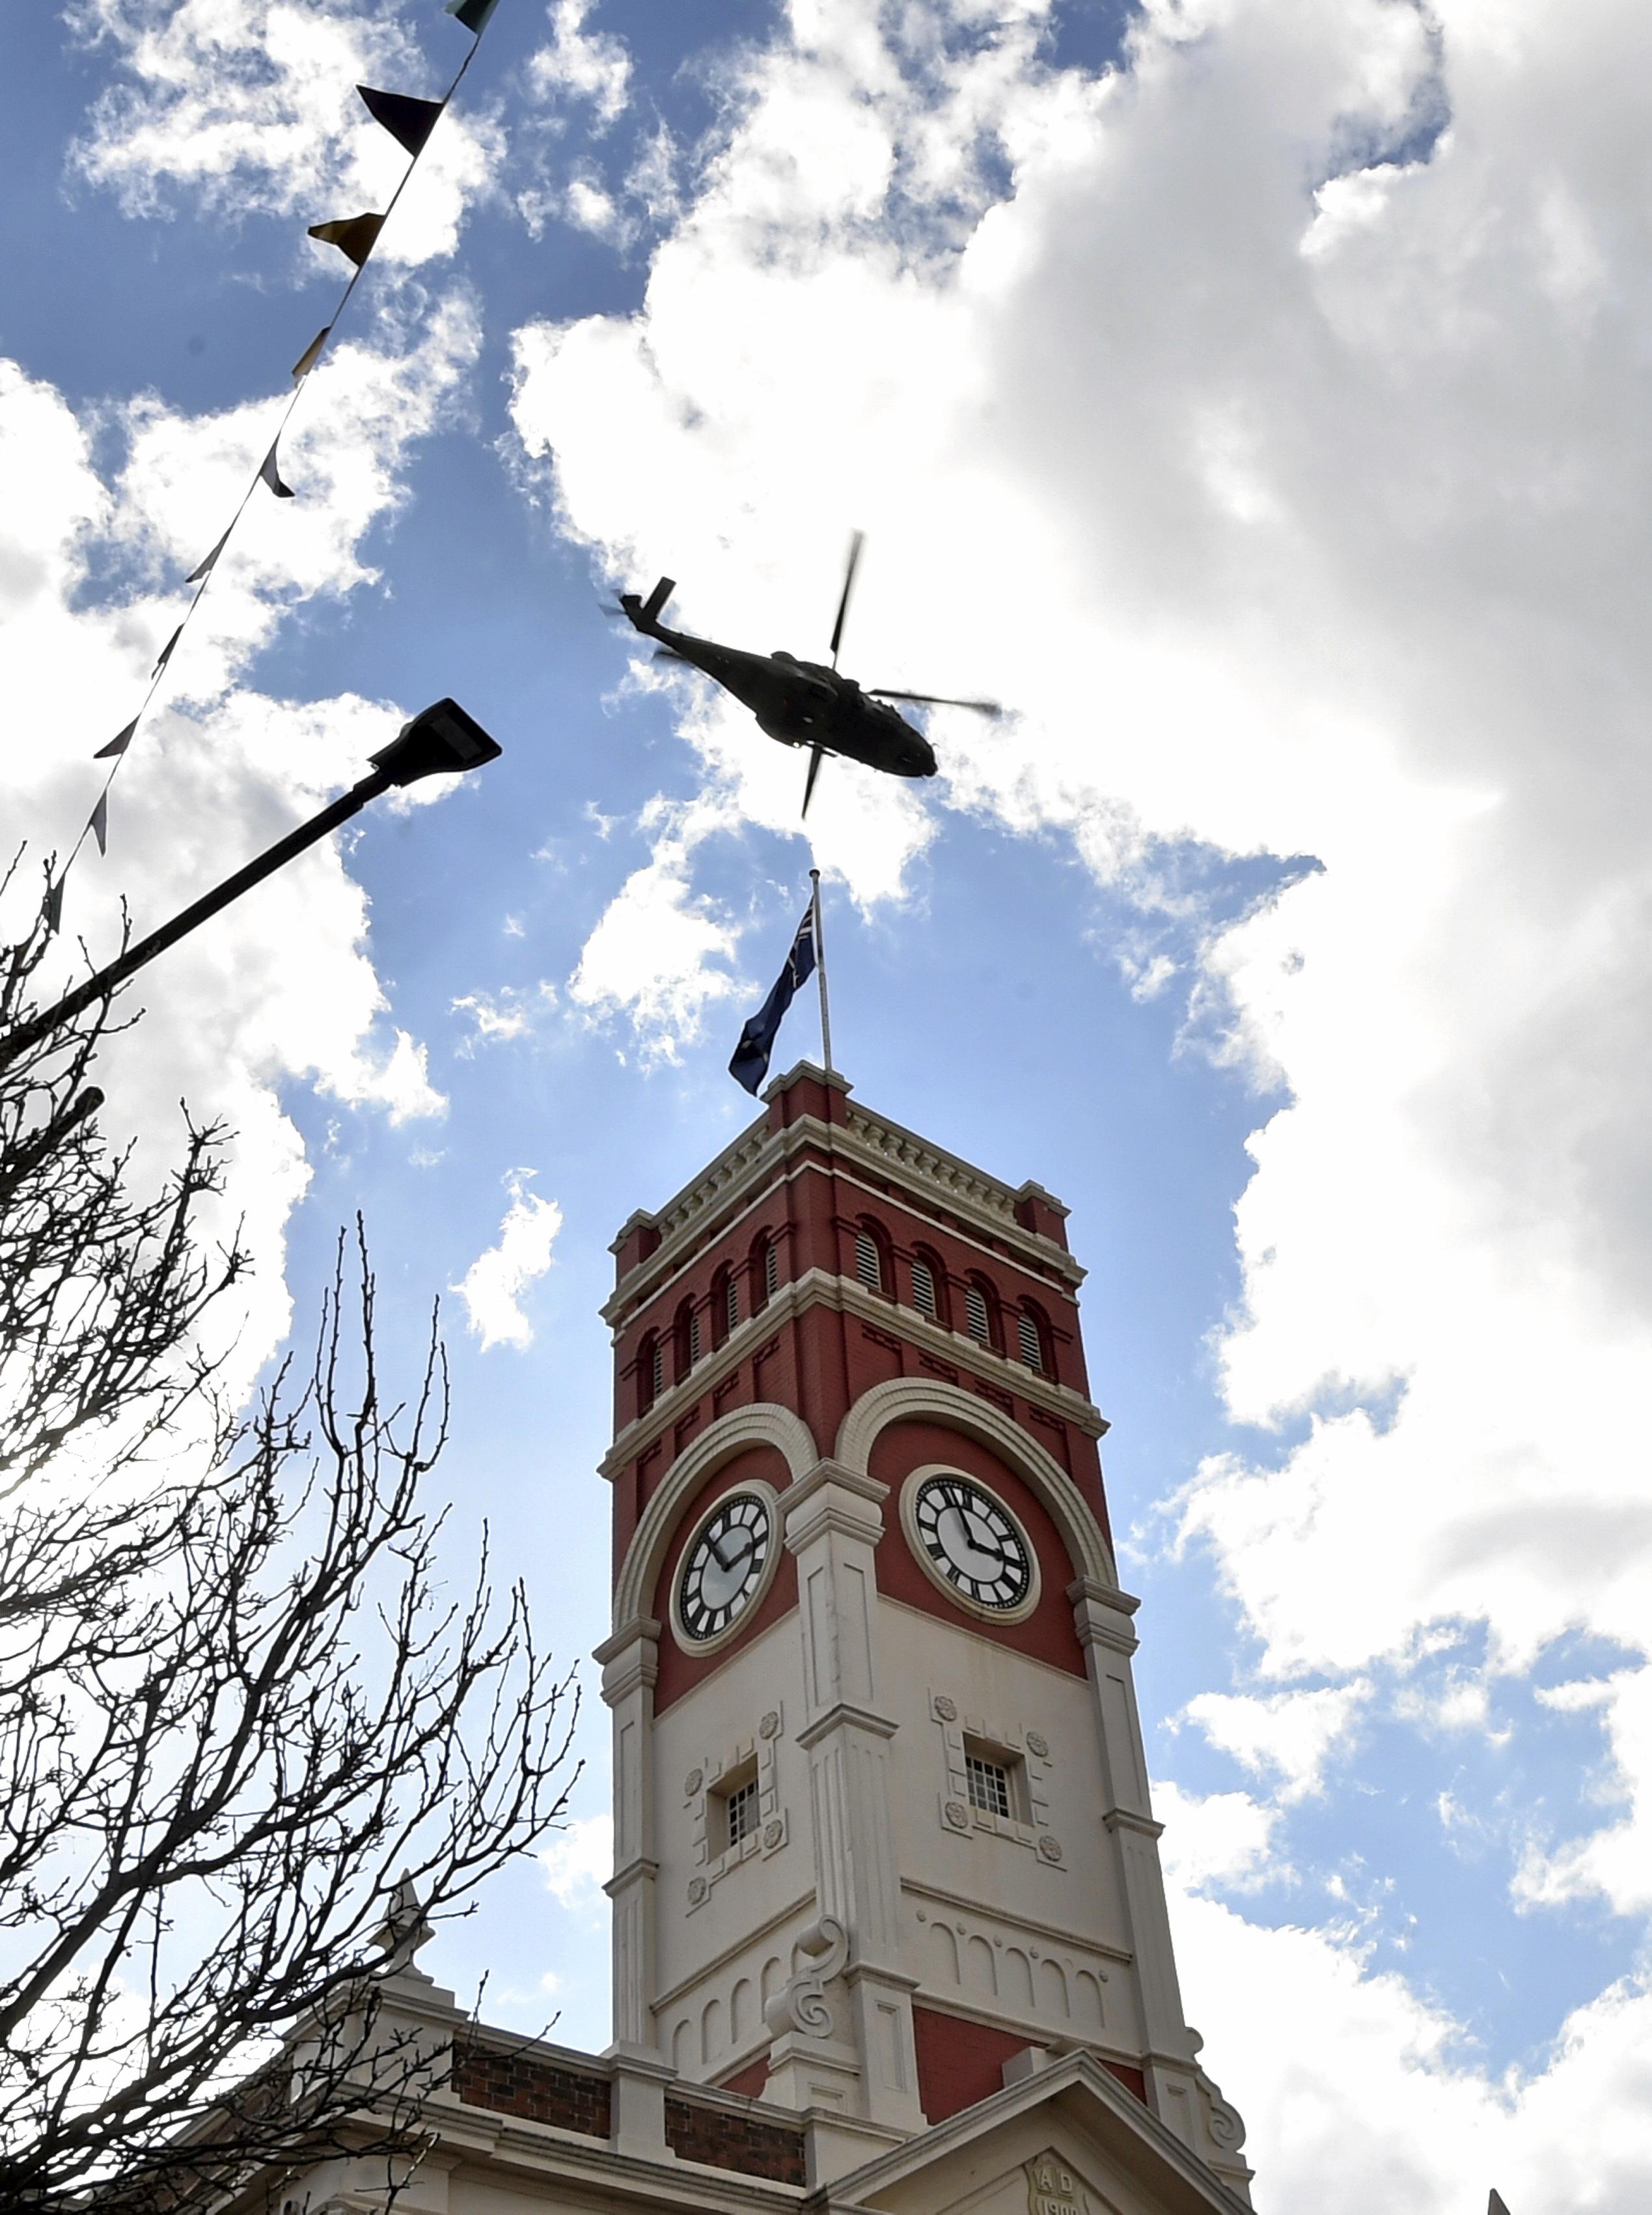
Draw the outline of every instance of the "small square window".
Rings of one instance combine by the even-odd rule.
[[[754,1770],[747,1769],[719,1794],[723,1850],[731,1850],[756,1833],[759,1825],[759,1783]]]
[[[1007,1819],[1011,1813],[1010,1782],[1008,1773],[1002,1765],[975,1755],[966,1755],[965,1763],[970,1801],[972,1807],[994,1816]]]

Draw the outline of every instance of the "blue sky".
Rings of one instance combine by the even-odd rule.
[[[571,1662],[605,1630],[608,1239],[633,1206],[660,1202],[748,1117],[725,1060],[786,946],[815,858],[826,871],[837,1057],[865,1100],[1010,1180],[1035,1175],[1070,1203],[1113,1512],[1142,1608],[1140,1673],[1190,2000],[1273,2208],[1476,2207],[1496,2181],[1515,2212],[1643,2206],[1652,2176],[1647,1482],[1640,1414],[1652,1315],[1643,1099],[1652,1031],[1645,940],[1648,156],[1635,103],[1652,27],[1626,3],[1254,0],[712,7],[505,0],[282,450],[297,500],[255,505],[112,795],[110,853],[76,866],[69,920],[101,947],[123,895],[147,923],[349,781],[401,714],[451,691],[502,741],[503,760],[433,805],[386,810],[153,973],[111,1100],[158,1166],[181,1093],[238,1130],[233,1189],[261,1256],[235,1358],[248,1380],[313,1314],[339,1223],[364,1210],[403,1359],[441,1291],[455,1368],[455,1573],[481,1519]],[[13,194],[0,262],[0,660],[15,712],[7,822],[42,849],[72,842],[97,788],[89,755],[125,718],[345,274],[304,226],[372,205],[395,153],[353,106],[353,79],[433,94],[467,45],[432,0],[82,0],[7,17],[0,94]],[[911,791],[830,765],[803,837],[798,766],[703,690],[640,660],[598,602],[669,568],[683,622],[745,644],[821,650],[851,529],[870,534],[844,659],[865,679],[1001,696],[1006,726],[934,718],[942,778]],[[604,1732],[593,1692],[573,1826],[549,1859],[505,1878],[430,1962],[499,2019],[605,2042]],[[781,1057],[816,1050],[800,1006]]]

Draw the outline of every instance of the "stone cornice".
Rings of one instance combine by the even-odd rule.
[[[611,1481],[633,1458],[671,1429],[684,1413],[736,1369],[779,1326],[794,1320],[813,1304],[850,1314],[875,1327],[897,1329],[911,1346],[1069,1423],[1092,1439],[1104,1436],[1110,1425],[1092,1402],[1080,1394],[925,1317],[919,1311],[870,1292],[855,1279],[813,1270],[780,1286],[762,1309],[740,1323],[721,1347],[707,1353],[684,1378],[667,1388],[647,1413],[623,1427],[599,1465],[599,1474]]]
[[[986,1236],[1015,1249],[1042,1274],[1053,1273],[1074,1288],[1087,1273],[1063,1246],[1019,1222],[1013,1206],[1023,1191],[1043,1195],[1042,1187],[1011,1187],[888,1120],[854,1106],[846,1127],[805,1115],[778,1132],[762,1121],[749,1127],[656,1214],[640,1211],[631,1218],[626,1230],[640,1223],[658,1229],[661,1242],[618,1285],[601,1312],[615,1327],[639,1303],[655,1295],[709,1230],[725,1230],[761,1193],[779,1181],[775,1171],[810,1150],[906,1185]]]

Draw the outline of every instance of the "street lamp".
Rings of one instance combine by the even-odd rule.
[[[309,847],[324,838],[390,788],[407,786],[431,774],[466,772],[499,758],[502,749],[454,700],[444,697],[412,719],[389,744],[370,757],[375,770],[339,799],[92,976],[52,1008],[15,1027],[0,1042],[0,1069],[121,985],[135,972]]]

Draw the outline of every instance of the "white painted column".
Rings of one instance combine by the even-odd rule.
[[[1138,1644],[1130,1620],[1139,1603],[1134,1597],[1083,1578],[1068,1587],[1095,1703],[1104,1783],[1103,1823],[1113,1841],[1139,1998],[1150,2097],[1161,2119],[1190,2146],[1199,2151],[1202,2136],[1196,2111],[1194,2051],[1183,2011],[1157,1844],[1162,1828],[1152,1817],[1145,1756],[1130,1663]]]
[[[805,1695],[805,1722],[797,1739],[810,1758],[811,1824],[819,1912],[841,1923],[848,1937],[847,1989],[851,2039],[859,2063],[860,2111],[870,2122],[914,2132],[926,2126],[918,2094],[910,1996],[916,1982],[903,1972],[899,1876],[887,1769],[896,1722],[884,1712],[878,1684],[875,1559],[887,1486],[826,1458],[783,1494],[786,1543],[797,1558]]]
[[[612,1904],[614,2043],[619,2050],[648,2055],[658,2049],[658,2034],[652,2003],[656,1986],[656,1932],[658,1859],[651,1744],[661,1624],[653,1618],[636,1617],[597,1649],[593,1657],[603,1667],[602,1692],[612,1713],[615,1834],[613,1875],[605,1887]]]

